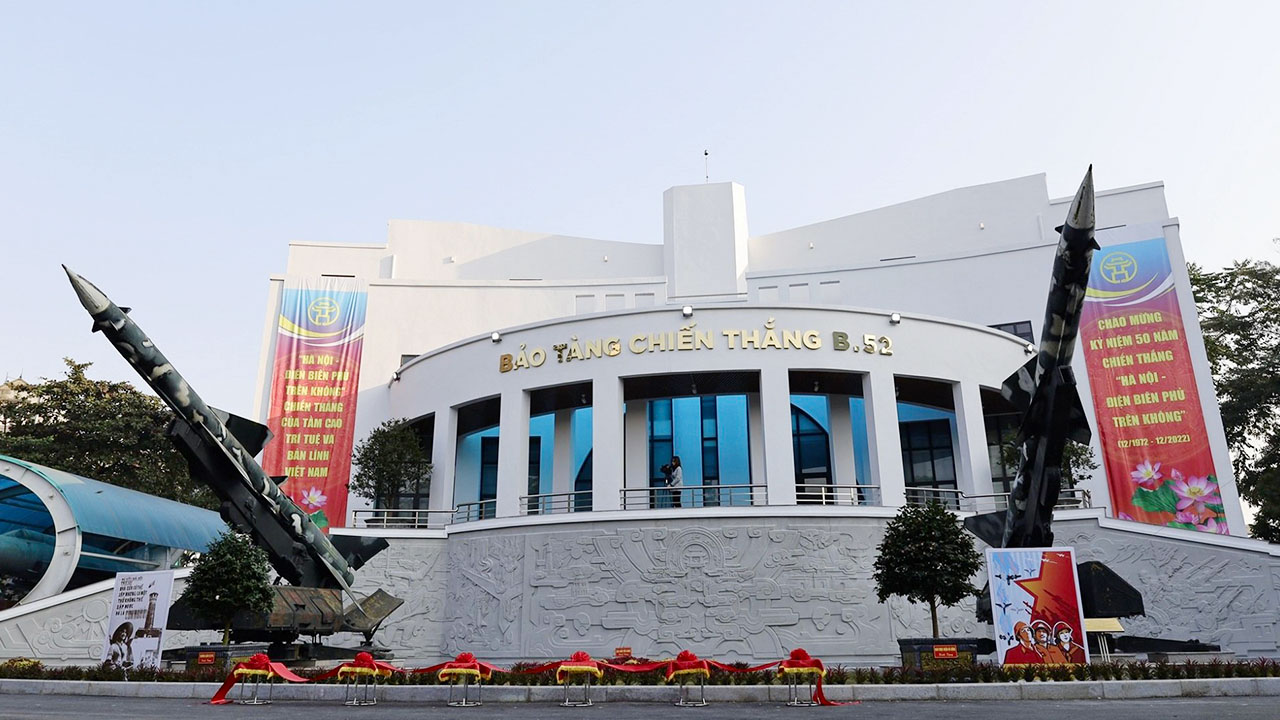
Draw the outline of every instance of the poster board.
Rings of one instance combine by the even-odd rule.
[[[1068,547],[1053,548],[988,548],[986,553],[998,661],[1006,665],[1088,663],[1089,658],[1074,550]]]
[[[174,570],[117,574],[102,655],[102,661],[112,668],[158,670],[160,666],[163,633],[165,628],[172,598]]]

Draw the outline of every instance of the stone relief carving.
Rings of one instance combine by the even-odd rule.
[[[561,657],[581,648],[600,654],[620,645],[646,656],[669,656],[685,648],[722,658],[747,660],[779,656],[799,645],[831,659],[896,655],[895,637],[929,632],[928,614],[903,603],[895,611],[875,599],[871,577],[874,549],[882,533],[878,522],[844,521],[835,529],[830,521],[739,523],[710,528],[694,520],[653,527],[583,525],[487,537],[472,533],[449,540],[449,621],[446,644],[449,652],[481,649],[498,658]],[[969,632],[974,623],[961,607],[946,615],[948,627]]]
[[[1274,652],[1277,648],[1277,611],[1280,607],[1280,585],[1277,581],[1279,562],[1263,554],[1103,529],[1091,520],[1060,523],[1059,537],[1063,544],[1075,547],[1078,561],[1095,560],[1105,563],[1137,588],[1144,596],[1146,615],[1123,620],[1129,634],[1174,639],[1194,639],[1217,644],[1238,652]]]
[[[522,606],[525,589],[524,567],[525,547],[524,539],[520,534],[468,537],[448,543],[448,589],[446,599],[445,649],[449,655],[462,651],[500,653],[520,646]]]
[[[443,654],[443,632],[445,617],[445,591],[448,574],[443,557],[446,541],[442,539],[396,539],[357,573],[357,582],[352,588],[358,593],[369,593],[379,588],[406,601],[384,623],[375,635],[375,643],[394,652],[397,657],[416,658],[434,658]]]
[[[404,661],[429,661],[468,650],[497,661],[563,656],[580,649],[603,655],[618,646],[631,646],[636,654],[663,658],[683,649],[730,660],[767,660],[801,646],[831,662],[881,663],[897,657],[896,639],[930,634],[928,607],[893,597],[886,605],[876,600],[871,574],[884,521],[868,518],[723,520],[713,524],[693,518],[649,526],[620,522],[565,525],[454,534],[450,539],[397,539],[358,573],[358,593],[381,587],[406,600],[375,637]],[[1275,654],[1280,603],[1280,559],[1257,553],[1103,529],[1090,519],[1058,523],[1059,541],[1076,548],[1079,560],[1103,560],[1144,593],[1149,615],[1124,621],[1132,634],[1213,642],[1240,653]],[[36,655],[55,663],[93,664],[100,656],[110,591],[0,622],[0,658]],[[971,600],[940,612],[944,636],[987,636],[990,626],[975,622]],[[195,633],[166,633],[166,649],[199,641]]]

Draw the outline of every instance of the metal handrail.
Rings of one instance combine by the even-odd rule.
[[[952,510],[961,509],[964,495],[959,489],[945,488],[918,487],[906,487],[904,495],[906,504],[911,505],[926,505],[932,502],[937,502]]]
[[[872,506],[881,504],[880,486],[859,484],[830,484],[813,483],[797,486],[796,497],[798,504],[811,504],[857,506]]]
[[[592,490],[525,495],[520,497],[520,505],[521,513],[525,515],[539,515],[589,511],[592,509]]]
[[[725,506],[737,507],[758,504],[767,504],[767,492],[765,484],[724,484],[720,485],[684,485],[672,487],[621,488],[621,505],[623,510],[682,508],[699,508]]]
[[[1054,505],[1055,509],[1084,509],[1092,507],[1091,498],[1091,493],[1088,489],[1080,488],[1063,488],[1060,492],[1058,502]],[[995,500],[994,504],[998,510],[1007,508],[1010,493],[998,493],[969,495],[961,493],[962,497],[967,500],[982,500],[986,499]]]
[[[453,512],[452,522],[457,523],[496,518],[496,500],[492,500],[458,503]]]
[[[379,508],[380,509],[357,510],[353,511],[354,527],[422,529],[439,529],[448,525],[455,511],[451,509],[438,510],[434,509],[413,509]]]
[[[767,486],[763,484],[727,484],[723,485],[686,485],[678,487],[621,488],[621,505],[623,510],[767,505]],[[367,528],[440,529],[452,524],[496,517],[496,500],[459,503],[455,509],[413,509],[383,508],[353,510],[353,526]],[[813,483],[797,486],[796,503],[849,506],[877,506],[882,504],[881,487],[877,485]],[[957,489],[945,488],[909,487],[905,489],[906,504],[924,504],[935,500],[953,510],[977,511],[983,504],[992,511],[1007,508],[1009,493],[967,494]],[[591,510],[592,491],[569,492],[526,495],[520,497],[520,510],[523,515],[559,514]],[[1092,508],[1091,491],[1081,488],[1064,488],[1054,509]]]

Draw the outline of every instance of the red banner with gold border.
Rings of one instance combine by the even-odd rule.
[[[1095,253],[1081,323],[1081,343],[1085,356],[1114,517],[1146,523],[1227,534],[1227,525],[1165,239],[1161,238],[1104,247]]]
[[[272,372],[271,405],[267,424],[275,436],[265,452],[263,466],[269,475],[286,477],[281,489],[323,529],[342,526],[345,521],[359,374],[363,341],[367,294],[363,283],[353,279],[324,277],[293,281],[285,288],[277,330],[277,343]]]

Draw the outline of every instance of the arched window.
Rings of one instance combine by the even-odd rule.
[[[802,409],[792,405],[791,410],[791,419],[797,502],[801,504],[822,503],[829,497],[834,501],[834,497],[830,496],[826,486],[831,485],[831,464],[829,434],[815,419]]]

